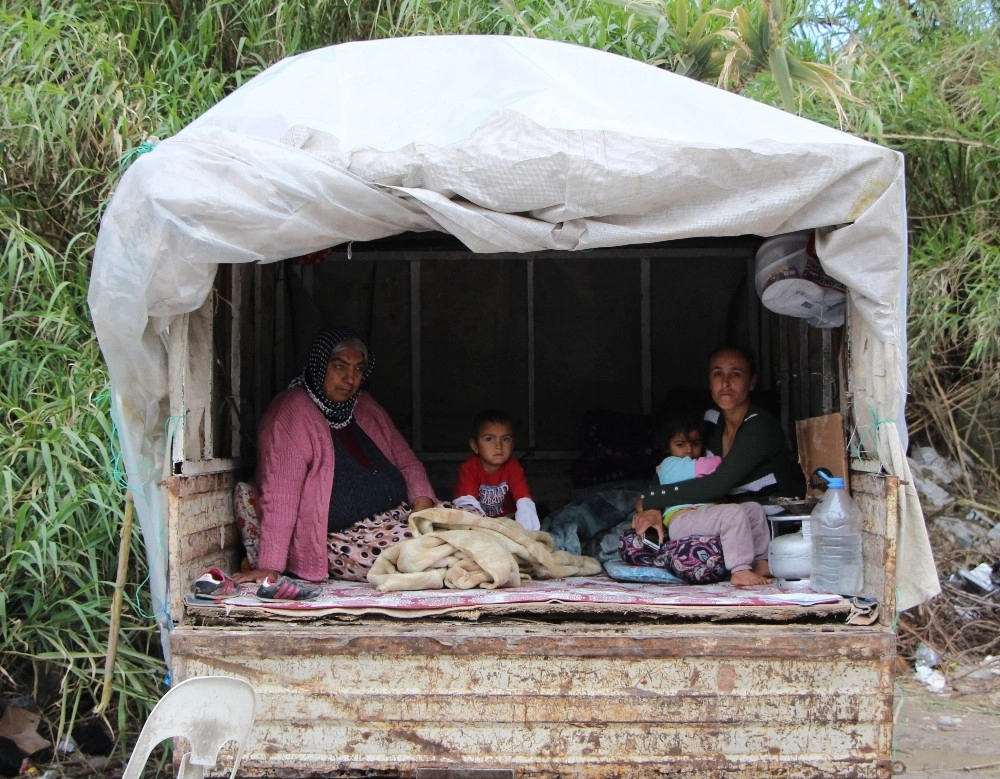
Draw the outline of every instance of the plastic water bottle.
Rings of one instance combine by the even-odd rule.
[[[844,479],[837,477],[828,477],[828,490],[812,510],[810,522],[812,535],[812,561],[810,579],[811,588],[817,591],[850,596],[861,594],[863,586],[863,574],[861,516],[859,509],[845,488]]]

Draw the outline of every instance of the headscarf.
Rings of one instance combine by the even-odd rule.
[[[349,328],[327,328],[320,332],[313,341],[310,347],[305,366],[301,374],[291,381],[289,387],[302,387],[333,428],[340,429],[350,424],[353,418],[353,412],[359,396],[361,388],[371,373],[374,365],[374,355],[366,343],[367,353],[366,366],[357,392],[346,401],[336,402],[329,399],[324,391],[324,383],[330,359],[336,346],[345,341],[356,339],[363,342],[357,334]]]

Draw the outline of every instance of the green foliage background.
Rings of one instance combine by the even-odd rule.
[[[114,187],[125,155],[151,136],[167,137],[267,66],[289,54],[344,41],[390,36],[453,33],[528,35],[570,41],[649,62],[841,128],[906,152],[911,223],[910,327],[914,430],[939,439],[956,421],[967,430],[1000,393],[1000,40],[996,6],[988,2],[865,3],[759,0],[720,3],[571,0],[338,0],[294,1],[7,0],[0,9],[0,369],[0,695],[33,694],[42,708],[47,734],[54,742],[99,699],[125,494],[116,466],[106,376],[85,303],[89,264],[103,206]],[[122,751],[161,690],[164,673],[150,617],[141,540],[135,533],[109,719]]]

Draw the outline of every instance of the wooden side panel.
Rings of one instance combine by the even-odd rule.
[[[896,546],[899,519],[898,494],[899,482],[897,477],[881,474],[851,471],[851,494],[862,513],[863,528],[864,592],[876,598],[880,605],[880,623],[887,626],[892,625],[895,614]]]
[[[180,619],[183,612],[183,601],[194,579],[204,571],[213,567],[218,567],[228,572],[239,570],[242,549],[233,512],[233,489],[237,480],[237,472],[223,472],[183,476],[172,476],[164,482],[167,492],[168,519],[169,589],[169,609],[175,619]]]
[[[214,454],[214,437],[212,408],[214,379],[213,372],[214,357],[213,338],[213,293],[199,309],[188,315],[188,326],[187,333],[189,341],[187,347],[184,386],[184,422],[186,429],[184,444],[184,460],[189,461],[211,459]]]
[[[176,679],[221,672],[246,678],[257,687],[259,712],[240,775],[414,776],[419,769],[512,769],[517,777],[600,779],[657,777],[769,779],[784,777],[886,777],[890,776],[894,634],[884,627],[667,624],[502,623],[457,625],[439,622],[388,624],[370,621],[356,624],[276,626],[260,625],[245,629],[179,626],[170,637]]]

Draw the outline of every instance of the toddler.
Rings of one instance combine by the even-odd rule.
[[[767,560],[767,555],[770,536],[763,508],[756,502],[717,504],[682,504],[666,508],[663,513],[663,524],[670,540],[675,540],[692,536],[719,536],[726,569],[730,572],[732,583],[740,586],[769,584],[772,580]],[[696,419],[679,415],[670,419],[665,427],[669,455],[655,468],[660,484],[669,484],[706,475],[713,472],[721,462],[721,456],[703,456],[701,427]]]
[[[721,457],[716,455],[702,456],[703,440],[701,425],[694,417],[686,415],[675,415],[667,420],[665,427],[667,432],[667,447],[669,454],[655,469],[660,484],[669,484],[707,475],[715,471],[721,462]]]
[[[539,530],[540,526],[536,508],[530,494],[522,465],[512,457],[513,447],[512,423],[508,415],[499,409],[487,409],[478,413],[473,422],[473,437],[468,441],[473,454],[461,464],[455,489],[454,506],[473,509],[489,517],[513,516],[516,522],[528,531]]]

